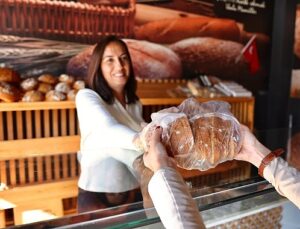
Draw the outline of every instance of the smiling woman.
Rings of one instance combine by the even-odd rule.
[[[78,116],[81,135],[81,144],[80,151],[78,156],[81,168],[81,172],[79,182],[78,211],[81,212],[119,205],[136,201],[141,200],[141,196],[138,182],[132,168],[133,161],[141,154],[134,144],[137,134],[141,129],[140,123],[143,122],[142,113],[142,107],[136,94],[136,84],[131,59],[126,44],[121,40],[113,36],[109,36],[102,39],[95,47],[90,61],[87,80],[89,89],[84,89],[80,90],[76,97],[76,105]]]

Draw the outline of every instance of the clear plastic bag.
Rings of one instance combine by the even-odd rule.
[[[169,155],[174,157],[179,167],[186,169],[192,169],[205,170],[212,168],[225,161],[232,160],[239,151],[241,147],[241,136],[240,125],[236,118],[230,113],[230,106],[227,102],[217,101],[212,101],[201,103],[195,99],[191,98],[182,102],[179,106],[165,109],[151,115],[152,122],[143,130],[142,136],[144,144],[144,150],[148,149],[147,143],[151,134],[153,127],[158,125],[163,128],[162,137],[162,142],[165,145]]]

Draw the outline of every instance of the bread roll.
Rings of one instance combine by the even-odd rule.
[[[48,83],[41,83],[43,82],[39,83],[37,90],[45,94],[50,91],[53,90],[53,85],[52,85]]]
[[[74,101],[75,101],[76,95],[78,91],[79,90],[73,89],[69,91],[67,95],[67,100]]]
[[[177,54],[167,47],[157,44],[149,42],[128,39],[124,39],[128,46],[130,54],[133,64],[135,76],[139,78],[154,79],[176,78],[180,78],[182,75],[182,70],[181,63],[180,59]],[[87,72],[88,66],[92,52],[94,47],[90,47],[77,55],[70,59],[67,65],[67,74],[69,74],[78,77],[87,77]]]
[[[158,43],[164,43],[168,44],[176,42],[186,38],[195,37],[212,37],[227,40],[235,41],[240,42],[240,30],[236,22],[232,20],[228,19],[213,18],[201,16],[197,17],[186,17],[153,21],[145,24],[137,28],[135,32],[135,39],[145,40]]]
[[[61,74],[59,77],[59,81],[62,82],[64,82],[71,85],[72,84],[74,83],[75,79],[74,77],[66,74]]]
[[[0,100],[2,100],[6,102],[14,102],[18,101],[21,95],[21,92],[14,86],[6,82],[1,82],[0,80]]]
[[[44,101],[45,98],[44,93],[41,92],[36,90],[30,90],[32,91],[28,91],[23,95],[22,100],[24,102],[33,102]]]
[[[63,101],[67,99],[65,98],[67,98],[65,94],[61,92],[53,90],[49,91],[46,95],[46,101]]]
[[[28,91],[36,89],[38,85],[38,80],[35,78],[32,77],[25,79],[20,83],[20,87],[25,91]]]
[[[55,85],[55,90],[63,93],[68,94],[68,93],[71,89],[70,85],[68,83],[64,82],[61,82]]]
[[[52,85],[57,83],[58,81],[58,79],[54,76],[50,74],[44,74],[38,77],[38,81],[45,83],[52,84]]]
[[[85,88],[85,82],[82,80],[79,80],[75,81],[73,85],[73,89],[78,90]]]
[[[13,70],[14,69],[6,68],[0,68],[0,81],[4,82],[15,83],[19,83],[21,79],[20,80],[20,76],[19,73]]]
[[[223,79],[230,79],[239,78],[248,74],[248,65],[246,61],[241,53],[243,46],[236,42],[228,41],[212,38],[189,38],[170,45],[171,49],[178,54],[182,61],[184,74],[190,76],[196,76],[200,74],[214,75]]]

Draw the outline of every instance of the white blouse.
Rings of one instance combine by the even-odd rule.
[[[141,154],[132,143],[134,137],[141,129],[140,123],[143,122],[142,113],[142,105],[138,102],[134,104],[126,105],[126,110],[116,98],[112,105],[107,104],[97,93],[90,89],[81,89],[76,96],[76,105],[81,137],[80,148],[78,155],[81,168],[81,172],[78,185],[84,190],[96,192],[123,192],[137,188],[139,185],[135,177],[132,165],[133,161]]]

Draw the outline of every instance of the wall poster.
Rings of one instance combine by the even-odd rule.
[[[18,0],[13,1],[3,0],[0,4],[0,12],[1,18],[6,18],[0,24],[0,62],[1,66],[8,66],[20,72],[23,78],[39,75],[46,72],[55,74],[68,73],[78,77],[84,77],[90,52],[85,49],[97,42],[100,37],[106,34],[115,34],[126,39],[131,52],[137,77],[154,79],[167,78],[192,78],[201,74],[217,76],[221,79],[231,79],[236,81],[255,92],[265,86],[269,70],[269,64],[273,7],[272,0],[159,0],[154,1],[140,0],[116,0],[112,1],[100,0],[83,0],[75,2],[67,1]],[[259,59],[259,69],[253,72],[249,70],[249,60],[245,59],[242,53],[243,48],[254,35]]]

